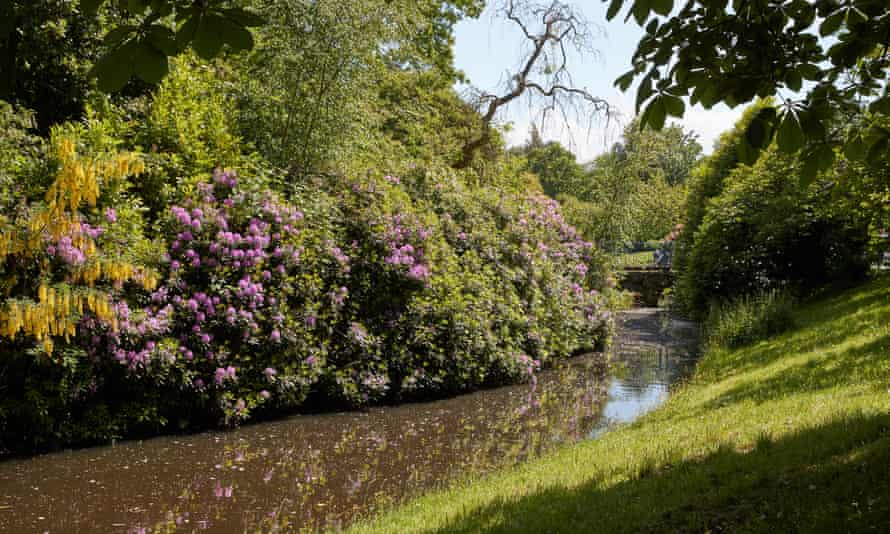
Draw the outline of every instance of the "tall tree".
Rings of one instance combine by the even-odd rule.
[[[524,39],[530,45],[521,60],[519,69],[510,78],[502,92],[496,93],[481,91],[474,96],[482,117],[482,131],[470,137],[464,147],[461,159],[455,164],[455,168],[464,168],[471,164],[476,152],[490,141],[493,123],[501,110],[520,97],[525,96],[542,104],[544,114],[557,113],[568,119],[568,114],[584,111],[594,114],[611,112],[608,102],[573,84],[569,66],[569,51],[592,52],[592,34],[590,24],[571,6],[558,0],[551,0],[541,4],[532,0],[506,0],[499,9],[501,15],[520,30]]]
[[[624,130],[622,142],[611,148],[616,154],[618,161],[645,181],[660,175],[669,185],[677,185],[685,183],[691,171],[701,154],[702,149],[694,132],[687,132],[679,125],[672,125],[659,131],[648,128],[641,128],[639,118],[635,118]]]
[[[415,94],[406,86],[415,83],[438,95],[443,88],[450,88],[458,75],[452,64],[451,38],[453,26],[460,17],[478,13],[478,0],[370,0],[353,3],[348,11],[341,0],[255,0],[253,7],[266,19],[266,24],[257,30],[257,47],[243,60],[243,136],[255,143],[262,153],[295,176],[329,171],[334,160],[349,159],[355,150],[364,150],[369,131],[379,126],[376,122],[396,114],[385,108],[399,105],[392,100]],[[404,138],[406,134],[391,126],[388,131]]]
[[[78,0],[79,12],[94,16],[102,6],[114,6],[122,19],[105,35],[105,47],[93,71],[101,89],[111,92],[120,89],[134,76],[150,83],[158,83],[169,71],[168,58],[190,49],[205,59],[215,58],[224,50],[242,51],[254,48],[254,36],[249,29],[265,24],[265,19],[250,8],[255,4],[268,6],[269,2],[250,0]],[[410,40],[416,53],[406,56],[400,55],[398,47],[389,49],[392,60],[416,63],[419,57],[439,68],[451,68],[452,25],[465,16],[474,16],[481,10],[483,0],[420,0],[402,5],[411,7],[410,12],[419,15],[427,24],[415,27]],[[361,10],[363,2],[339,3],[343,16],[356,9]],[[383,22],[391,22],[402,17],[394,17]],[[315,2],[305,2],[307,9]],[[0,37],[6,33],[0,26]]]
[[[550,142],[539,146],[531,145],[525,152],[529,170],[537,175],[545,193],[554,198],[560,194],[567,194],[577,197],[585,196],[587,178],[582,167],[577,162],[574,154],[557,142]]]

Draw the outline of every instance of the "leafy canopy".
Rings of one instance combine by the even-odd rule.
[[[202,58],[210,59],[218,55],[225,45],[234,51],[249,50],[254,46],[254,37],[248,28],[261,25],[264,19],[240,6],[241,2],[222,0],[90,0],[80,0],[81,10],[94,15],[103,4],[114,4],[124,16],[123,22],[106,33],[103,44],[108,48],[93,67],[92,73],[97,79],[100,89],[109,92],[120,90],[134,75],[148,83],[157,83],[169,72],[168,57],[177,55],[190,47]]]
[[[639,78],[636,102],[637,110],[643,109],[642,124],[661,129],[667,116],[682,116],[685,106],[682,96],[709,109],[720,102],[732,106],[779,94],[786,95],[778,106],[765,108],[750,122],[742,149],[742,159],[751,164],[759,151],[776,139],[780,150],[788,154],[802,150],[803,178],[809,179],[835,162],[834,148],[842,144],[845,154],[854,159],[877,160],[890,145],[890,132],[876,121],[890,113],[890,101],[886,77],[890,39],[890,5],[884,0],[689,0],[673,16],[674,0],[610,0],[607,17],[612,20],[626,4],[629,8],[626,19],[632,18],[646,31],[632,59],[633,68],[616,80],[616,85],[625,91]],[[869,103],[863,113],[862,102]]]
[[[79,0],[80,10],[88,15],[94,15],[105,5],[112,10],[120,23],[112,27],[105,35],[103,43],[106,49],[94,66],[92,73],[103,91],[112,92],[120,89],[134,76],[148,83],[157,83],[169,72],[168,58],[179,54],[190,48],[204,59],[212,59],[226,49],[236,52],[254,49],[254,36],[250,29],[266,24],[266,18],[250,7],[259,3],[249,0]],[[481,0],[425,0],[411,4],[429,23],[415,32],[412,41],[414,48],[421,51],[439,67],[450,66],[451,30],[454,24],[464,16],[476,16],[481,10]],[[410,63],[417,58],[400,55],[400,50],[392,49],[390,60],[396,64]],[[301,2],[308,10],[315,2]]]

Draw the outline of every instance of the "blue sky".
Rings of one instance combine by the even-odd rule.
[[[563,125],[551,122],[544,131],[545,140],[559,140],[575,153],[581,161],[587,161],[605,150],[620,137],[621,124],[633,118],[635,91],[633,87],[625,94],[613,86],[613,81],[630,68],[630,59],[643,32],[633,21],[623,22],[623,13],[611,22],[607,22],[605,16],[607,4],[597,0],[578,1],[572,0],[573,4],[598,31],[593,45],[600,53],[596,55],[572,56],[570,65],[576,86],[585,88],[592,94],[605,99],[622,114],[619,121],[607,124],[600,120],[589,128],[587,123]],[[479,19],[463,21],[457,25],[455,37],[455,62],[476,88],[494,92],[507,76],[507,72],[519,64],[524,43],[521,33],[509,22],[495,16],[494,9],[488,8]],[[730,109],[724,106],[706,110],[697,106],[687,110],[683,120],[677,121],[687,129],[695,131],[706,153],[710,152],[714,141],[720,133],[730,128],[741,113],[742,108]],[[526,100],[518,99],[498,119],[503,123],[511,123],[511,128],[506,134],[509,145],[521,144],[527,139],[531,120],[541,121],[537,109],[530,109]]]

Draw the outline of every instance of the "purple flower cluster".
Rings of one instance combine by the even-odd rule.
[[[541,361],[538,359],[534,359],[526,354],[522,353],[517,355],[516,356],[516,363],[529,377],[534,376],[537,371],[541,369]]]
[[[115,332],[91,318],[82,325],[108,353],[133,372],[154,373],[175,372],[198,393],[217,395],[221,406],[235,417],[245,417],[249,407],[269,399],[273,394],[266,388],[277,373],[259,353],[266,350],[278,352],[289,337],[289,331],[287,294],[292,292],[289,279],[301,270],[302,212],[279,201],[268,191],[241,191],[234,172],[217,172],[212,183],[199,183],[196,197],[170,208],[167,223],[172,238],[166,254],[170,264],[170,274],[151,295],[148,306],[134,314],[122,303],[115,308],[120,328]],[[297,382],[308,387],[312,379],[292,377],[275,382],[290,389]],[[342,306],[349,292],[342,287],[332,292],[333,304]],[[85,226],[84,232],[96,231]]]
[[[214,376],[214,383],[219,386],[228,380],[234,381],[237,379],[236,374],[236,370],[233,366],[229,366],[225,368],[220,367],[216,369]]]
[[[531,207],[524,217],[541,225],[556,229],[564,239],[575,239],[578,235],[574,227],[567,223],[561,213],[559,203],[553,199],[541,194],[537,194],[529,197]]]
[[[320,388],[356,404],[404,393],[420,394],[473,387],[490,380],[533,379],[543,363],[598,341],[609,318],[603,296],[587,287],[602,282],[588,272],[597,265],[594,251],[562,217],[557,203],[544,197],[495,194],[472,197],[458,184],[445,184],[428,198],[414,199],[418,188],[442,185],[411,180],[411,188],[394,187],[399,181],[391,177],[356,186],[359,196],[342,189],[322,201],[339,198],[338,219],[305,222],[303,213],[270,192],[240,181],[233,172],[217,172],[211,182],[199,183],[191,195],[171,207],[159,223],[169,239],[165,257],[170,269],[145,306],[116,305],[117,331],[86,317],[80,326],[92,336],[88,351],[96,360],[107,354],[127,370],[160,385],[175,385],[219,408],[228,420],[241,420],[266,402],[279,407],[297,406],[312,388]],[[53,243],[55,253],[76,263],[75,241]],[[85,225],[80,230],[88,237],[102,231]],[[118,214],[106,209],[104,219],[112,223]],[[324,214],[304,200],[310,213]],[[434,211],[427,210],[431,199],[438,203]]]
[[[335,308],[341,308],[344,304],[349,295],[348,288],[344,287],[341,287],[330,292],[329,297],[332,303]],[[307,319],[307,326],[315,326],[315,316],[309,316]]]
[[[348,338],[357,345],[363,346],[370,345],[373,341],[366,328],[361,324],[357,322],[352,322],[348,329]]]
[[[389,389],[389,378],[384,374],[369,372],[364,372],[361,377],[361,383],[366,390],[379,395]]]
[[[83,249],[76,245],[74,241],[91,240],[95,240],[105,231],[100,227],[96,227],[82,221],[80,224],[75,226],[72,235],[63,235],[56,242],[51,241],[46,247],[47,254],[59,258],[66,264],[70,266],[75,266],[82,265],[86,260],[86,255]]]
[[[339,265],[343,273],[346,274],[350,272],[350,260],[349,256],[344,253],[341,248],[335,246],[332,241],[328,241],[327,245],[331,255]]]
[[[432,232],[418,223],[412,218],[397,214],[383,217],[381,221],[384,229],[382,239],[384,246],[388,249],[388,254],[384,260],[387,265],[395,266],[409,278],[418,281],[427,281],[431,274],[429,265],[425,260],[425,250],[424,246]]]
[[[115,301],[112,305],[118,325],[116,330],[111,328],[91,314],[84,314],[78,326],[81,344],[91,358],[97,359],[103,354],[108,354],[131,371],[145,370],[153,363],[172,363],[175,359],[174,355],[168,350],[159,346],[155,339],[168,333],[170,324],[169,319],[174,311],[170,305],[159,308],[147,307],[140,311],[132,312],[125,301]]]
[[[59,240],[56,246],[50,245],[47,248],[47,253],[58,257],[67,264],[75,266],[83,264],[86,259],[84,252],[78,247],[73,245],[72,237],[68,236],[62,236]]]

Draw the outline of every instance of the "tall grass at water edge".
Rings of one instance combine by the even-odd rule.
[[[793,326],[794,322],[793,312],[795,300],[789,293],[778,290],[772,290],[750,296],[745,296],[733,301],[712,306],[703,325],[703,341],[705,351],[721,348],[734,349],[780,334]]]

